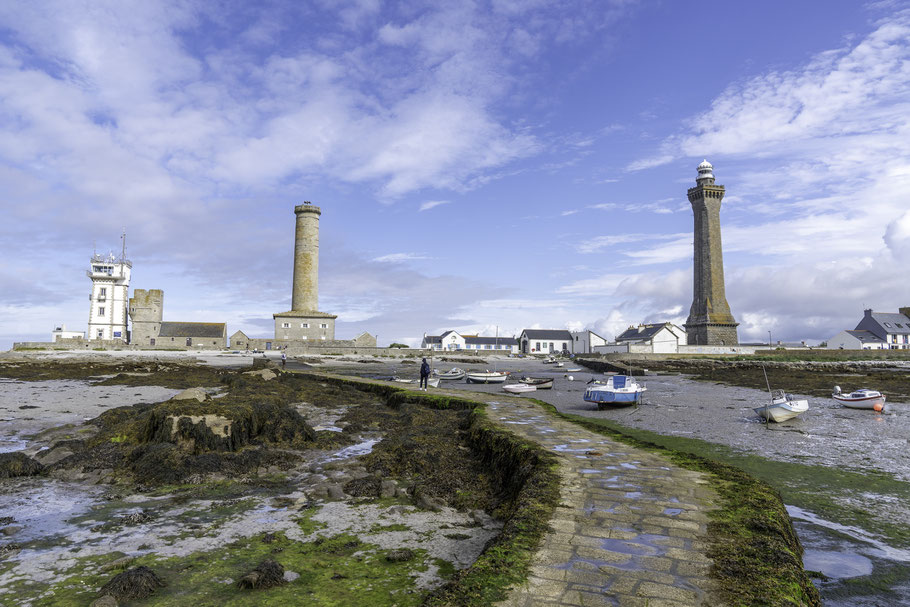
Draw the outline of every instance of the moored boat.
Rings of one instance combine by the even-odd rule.
[[[538,389],[536,386],[524,383],[517,383],[513,384],[507,384],[503,386],[503,390],[510,393],[518,394],[536,391]]]
[[[860,409],[870,409],[879,412],[884,411],[886,398],[881,392],[865,388],[860,388],[848,394],[842,392],[840,386],[836,386],[832,398],[846,407]]]
[[[521,382],[527,384],[535,386],[537,390],[552,389],[553,385],[553,378],[549,378],[531,377],[525,376],[520,379]]]
[[[607,408],[613,406],[627,406],[641,403],[643,392],[648,389],[636,381],[634,377],[623,375],[615,375],[608,378],[605,382],[593,380],[585,391],[583,399],[587,402],[597,403],[598,408]]]
[[[808,400],[804,399],[796,399],[793,395],[787,394],[782,390],[775,390],[771,395],[771,402],[767,405],[753,409],[757,415],[766,421],[783,422],[793,418],[808,410]]]
[[[453,367],[453,368],[447,371],[437,374],[438,379],[443,380],[459,380],[465,378],[465,371],[457,367]]]
[[[484,372],[466,372],[466,379],[467,383],[476,383],[480,384],[493,383],[504,383],[510,373],[504,371],[500,372],[492,371],[494,372],[486,371]]]

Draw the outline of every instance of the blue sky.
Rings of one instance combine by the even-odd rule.
[[[708,157],[727,192],[722,215],[727,294],[743,340],[822,340],[856,324],[865,306],[888,312],[910,303],[906,269],[910,251],[910,2],[741,3],[611,0],[391,3],[378,0],[289,2],[117,2],[0,3],[0,349],[16,340],[47,339],[54,324],[85,329],[89,283],[84,273],[95,241],[99,250],[118,249],[120,229],[126,228],[135,288],[164,288],[166,320],[228,322],[228,330],[268,336],[272,313],[289,309],[295,204],[308,200],[321,206],[320,309],[339,315],[337,333],[342,339],[369,330],[382,342],[418,343],[423,333],[452,328],[467,332],[513,334],[524,328],[592,328],[608,338],[637,322],[684,321],[692,298],[692,213],[685,196],[701,160]]]

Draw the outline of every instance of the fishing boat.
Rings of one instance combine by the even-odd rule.
[[[453,368],[447,371],[437,374],[438,379],[447,381],[452,380],[459,380],[465,378],[465,371],[457,367],[453,367]]]
[[[776,422],[783,422],[793,418],[808,410],[808,400],[804,399],[797,400],[793,395],[787,394],[782,390],[776,390],[771,393],[771,403],[753,409],[756,414],[767,422],[771,421]]]
[[[503,390],[510,393],[514,394],[518,394],[536,391],[538,389],[536,386],[524,383],[515,383],[513,384],[507,384],[503,386]]]
[[[605,381],[591,380],[589,387],[585,391],[583,398],[586,402],[596,403],[599,408],[607,408],[611,406],[627,406],[641,403],[643,392],[648,389],[636,381],[633,377],[625,375],[613,375]]]
[[[553,385],[553,378],[549,378],[531,377],[525,376],[520,379],[521,382],[527,384],[535,386],[537,390],[552,389]]]
[[[483,372],[466,372],[466,379],[467,383],[476,383],[480,384],[495,383],[504,383],[510,372],[502,371],[487,371]]]
[[[846,407],[860,409],[869,409],[879,412],[884,411],[886,398],[881,392],[865,388],[860,388],[848,394],[842,393],[840,386],[835,386],[834,392],[832,398]]]

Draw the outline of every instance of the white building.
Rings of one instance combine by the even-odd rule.
[[[78,331],[68,331],[64,323],[54,328],[51,335],[51,341],[56,342],[61,339],[73,339],[75,338],[84,339],[84,332]]]
[[[570,332],[573,339],[573,350],[575,354],[579,354],[594,353],[593,347],[602,346],[607,344],[608,340],[589,330]]]
[[[425,334],[422,341],[421,348],[436,351],[475,351],[479,350],[496,351],[503,353],[518,353],[518,341],[512,337],[487,337],[472,335],[462,335],[456,331],[450,329],[438,336],[433,336]]]
[[[617,337],[614,343],[594,348],[594,352],[601,353],[624,352],[651,353],[677,353],[681,345],[686,345],[686,332],[680,327],[668,322],[653,324],[641,324],[636,327],[632,326]]]
[[[910,307],[901,307],[898,313],[877,313],[870,309],[864,310],[864,316],[852,331],[843,331],[835,336],[828,340],[827,349],[910,349]]]
[[[868,331],[845,330],[831,338],[827,342],[827,349],[865,350],[876,349],[889,349],[885,341]]]
[[[568,330],[536,329],[525,329],[520,334],[518,340],[521,352],[527,354],[558,354],[566,352],[570,354],[574,353],[574,340],[572,335]]]
[[[126,342],[128,338],[127,328],[128,316],[128,292],[131,273],[131,262],[122,256],[118,259],[112,254],[105,256],[95,254],[91,259],[91,269],[85,273],[92,281],[92,286],[87,339],[92,340],[122,340]]]

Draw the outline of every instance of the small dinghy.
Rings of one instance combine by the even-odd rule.
[[[516,383],[514,384],[508,384],[503,386],[503,390],[510,393],[514,394],[518,394],[536,391],[538,389],[536,386],[524,383]]]
[[[487,384],[488,383],[504,383],[510,373],[506,372],[493,372],[487,371],[485,372],[470,372],[466,373],[466,379],[467,383]]]
[[[753,409],[757,415],[767,422],[783,422],[793,418],[808,410],[808,400],[804,399],[797,400],[793,395],[787,394],[782,390],[774,390],[771,395],[771,403],[767,405]]]
[[[438,379],[447,381],[454,380],[459,380],[465,378],[465,371],[457,367],[453,367],[453,368],[449,370],[442,373],[437,374]]]
[[[525,376],[520,379],[521,382],[527,384],[534,386],[539,390],[552,389],[553,385],[553,378],[541,378],[529,377]]]
[[[865,388],[860,388],[849,394],[842,393],[840,386],[836,386],[832,398],[846,407],[860,409],[870,409],[879,412],[884,411],[886,398],[881,392]]]

